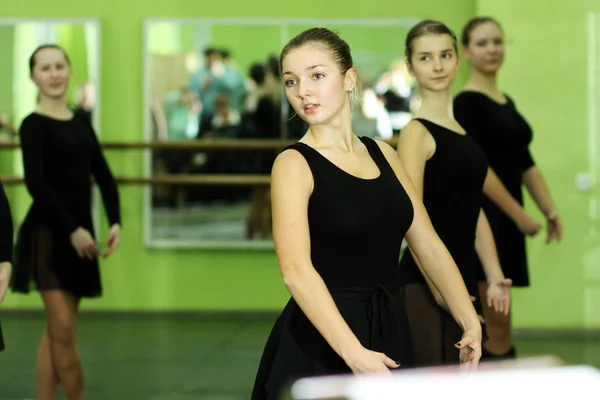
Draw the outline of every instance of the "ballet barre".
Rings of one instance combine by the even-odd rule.
[[[152,177],[115,177],[115,181],[119,184],[139,184],[162,185],[193,186],[205,185],[210,186],[268,186],[270,183],[270,175],[232,174],[177,174],[175,175],[159,175]],[[1,182],[6,185],[24,184],[24,177],[6,176],[0,176]]]
[[[187,150],[191,151],[196,150],[280,150],[296,142],[296,140],[264,139],[196,139],[198,140],[176,141],[167,142],[163,141],[139,142],[100,142],[101,147],[106,150],[142,150],[146,149],[155,150]],[[0,149],[14,149],[19,148],[19,142],[0,142]],[[382,140],[393,147],[396,147],[397,137],[389,139]]]
[[[165,142],[163,141],[139,142],[100,142],[101,147],[105,150],[174,150],[195,151],[218,150],[280,150],[296,142],[295,140],[265,139],[199,139],[195,140]],[[270,175],[240,174],[162,174],[151,177],[115,177],[115,181],[119,184],[167,185],[176,186],[270,186]],[[16,176],[0,176],[0,179],[4,185],[16,185],[24,183],[24,178]],[[0,142],[0,149],[18,149],[20,146],[18,142]],[[383,140],[394,147],[397,141],[396,137]]]

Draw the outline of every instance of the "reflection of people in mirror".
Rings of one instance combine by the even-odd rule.
[[[457,40],[453,32],[441,22],[426,20],[417,24],[409,31],[406,41],[406,57],[408,69],[418,82],[422,100],[421,108],[415,113],[413,120],[404,126],[398,138],[398,154],[427,210],[434,228],[446,246],[457,265],[470,295],[474,298],[476,311],[482,315],[478,286],[477,253],[482,258],[489,287],[488,300],[496,306],[496,311],[508,314],[510,280],[505,280],[499,262],[492,234],[482,206],[483,200],[483,185],[488,166],[484,153],[452,116],[452,88],[459,65]],[[452,319],[444,300],[427,275],[422,272],[418,260],[410,250],[403,252],[399,267],[401,283],[414,345],[417,366],[427,366],[459,363],[459,351],[454,345],[463,335],[460,326]]]
[[[383,99],[385,107],[388,112],[392,129],[395,134],[399,133],[403,126],[410,121],[412,113],[419,108],[414,105],[415,94],[412,87],[414,79],[411,77],[406,68],[406,64],[403,60],[399,60],[392,63],[388,71],[381,76],[375,86],[376,93]]]
[[[398,262],[402,242],[405,237],[427,273],[438,288],[465,333],[457,345],[461,350],[461,364],[466,368],[476,368],[481,352],[481,325],[457,267],[433,228],[421,201],[393,148],[384,142],[357,136],[352,132],[352,107],[356,100],[353,93],[358,77],[348,44],[335,33],[325,28],[312,28],[295,37],[282,49],[280,65],[287,98],[294,110],[310,126],[302,138],[282,151],[275,160],[271,175],[271,195],[274,244],[283,280],[291,296],[268,337],[256,376],[252,400],[279,399],[283,388],[293,379],[305,376],[348,373],[389,373],[392,369],[413,366],[412,342],[404,306],[392,297],[398,289]]]
[[[470,78],[454,101],[455,116],[458,121],[483,149],[490,166],[484,188],[484,209],[489,221],[497,245],[501,266],[506,277],[512,279],[514,287],[526,287],[530,285],[527,260],[525,235],[535,236],[542,226],[524,208],[522,185],[526,187],[546,218],[547,230],[547,244],[562,237],[562,222],[543,176],[536,164],[529,148],[532,138],[532,129],[520,113],[511,97],[501,92],[497,85],[497,75],[504,59],[504,43],[502,30],[498,22],[488,17],[471,19],[464,27],[462,37],[463,52],[470,67]],[[511,335],[511,316],[496,312],[483,301],[484,317],[489,338],[484,345],[484,355],[485,359],[511,358],[516,356]],[[485,300],[488,286],[482,273],[483,269],[479,267],[481,297]]]
[[[70,60],[64,50],[55,45],[44,45],[35,50],[29,60],[31,78],[39,90],[39,101],[35,110],[22,121],[19,131],[22,153],[25,182],[33,201],[21,226],[17,238],[12,288],[16,292],[29,293],[32,282],[41,295],[47,316],[47,325],[42,335],[37,357],[38,394],[40,399],[57,398],[59,383],[69,400],[84,399],[83,370],[76,343],[77,312],[82,299],[102,296],[102,290],[98,257],[106,258],[116,250],[120,238],[121,222],[118,190],[93,128],[88,119],[72,111],[67,105],[67,91],[71,75]],[[91,177],[99,186],[104,203],[109,225],[107,236],[102,245],[97,242],[91,213]]]
[[[241,99],[243,84],[243,80],[236,71],[231,70],[223,61],[223,55],[221,51],[213,48],[209,48],[204,51],[205,63],[199,70],[195,72],[189,77],[188,88],[192,91],[197,94],[202,105],[202,109],[199,124],[199,135],[209,132],[214,128],[213,122],[217,112],[217,100],[223,96],[228,96],[230,103],[235,110],[239,112],[241,105]]]
[[[265,139],[277,139],[281,137],[281,87],[279,78],[278,63],[269,58],[265,62],[252,64],[249,69],[249,74],[252,84],[251,89],[245,99],[244,108],[244,118],[246,122],[244,126],[245,137]],[[271,213],[269,188],[264,186],[255,186],[252,190],[246,224],[246,238],[251,239],[257,236],[263,239],[271,237]],[[260,174],[269,174],[276,155],[273,150],[253,151],[252,170]]]
[[[369,85],[362,83],[362,100],[360,103],[360,107],[356,107],[353,113],[353,128],[357,136],[365,136],[373,138],[381,138],[388,139],[393,136],[392,124],[391,123],[389,113],[385,106],[384,100],[375,92],[375,88]]]

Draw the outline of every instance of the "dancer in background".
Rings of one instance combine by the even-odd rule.
[[[393,301],[390,291],[396,289],[401,244],[405,236],[425,270],[441,293],[463,331],[462,339],[455,344],[461,351],[461,362],[465,368],[476,368],[480,355],[481,325],[455,263],[434,230],[410,179],[391,146],[366,137],[357,138],[352,131],[351,103],[356,91],[357,74],[348,44],[332,31],[322,28],[313,28],[299,34],[283,48],[280,58],[282,76],[288,100],[298,115],[310,125],[302,139],[279,154],[272,169],[271,189],[274,243],[283,280],[292,297],[276,322],[267,341],[257,374],[252,400],[278,399],[284,386],[297,377],[342,373],[389,373],[391,369],[413,366],[412,343],[403,305]]]
[[[488,160],[490,169],[484,185],[484,210],[489,220],[498,251],[501,266],[506,277],[512,279],[514,287],[526,287],[530,285],[526,252],[525,235],[535,236],[542,226],[523,208],[522,184],[524,184],[545,216],[547,225],[547,243],[562,238],[563,226],[557,209],[540,170],[536,165],[529,148],[533,130],[518,111],[512,98],[500,91],[497,85],[497,75],[504,58],[503,33],[498,22],[488,16],[471,19],[464,27],[462,37],[463,53],[470,66],[470,77],[461,93],[456,96],[454,103],[456,119],[482,148]],[[510,314],[496,312],[483,301],[484,316],[488,338],[484,346],[484,358],[515,357],[516,353],[511,336]],[[489,287],[484,277],[480,275],[480,295],[485,299]]]
[[[13,221],[10,206],[2,182],[0,182],[0,303],[2,303],[8,288],[10,282],[12,269],[13,243]],[[0,325],[0,351],[5,350],[5,345],[2,333],[2,329]]]
[[[457,265],[470,295],[476,299],[475,307],[482,314],[478,291],[477,253],[482,260],[489,288],[487,292],[487,302],[499,312],[508,313],[510,280],[504,279],[489,224],[482,208],[484,180],[488,169],[486,157],[475,142],[454,119],[452,107],[452,88],[459,65],[457,40],[453,32],[441,22],[426,20],[414,26],[407,35],[405,51],[408,69],[419,84],[422,103],[413,120],[404,127],[399,136],[397,152],[429,214],[434,228],[446,246]],[[458,350],[454,344],[461,338],[462,330],[447,312],[444,300],[425,272],[421,270],[418,259],[410,250],[405,251],[400,262],[400,280],[404,287],[404,298],[415,349],[416,362],[420,366],[458,363]]]
[[[41,339],[37,360],[38,400],[57,400],[59,382],[69,400],[85,399],[83,371],[76,344],[76,331],[77,313],[81,298],[102,296],[102,289],[98,261],[98,256],[106,257],[114,251],[119,243],[121,224],[117,186],[103,155],[95,133],[88,120],[67,107],[66,95],[71,75],[70,61],[64,50],[55,45],[44,45],[35,50],[30,59],[31,79],[39,89],[39,101],[36,109],[23,120],[19,130],[24,168],[25,182],[33,202],[21,227],[17,240],[14,275],[12,285],[13,291],[29,293],[31,279],[41,294],[47,314],[47,325]],[[92,176],[100,187],[110,227],[106,241],[107,249],[103,252],[95,240],[91,212],[91,180]]]

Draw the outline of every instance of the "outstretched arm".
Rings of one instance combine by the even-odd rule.
[[[477,224],[476,233],[475,247],[483,268],[488,286],[487,301],[489,307],[493,307],[496,311],[501,312],[508,316],[510,305],[510,294],[509,289],[512,284],[511,280],[505,278],[501,268],[493,235],[489,222],[482,208]]]
[[[539,231],[540,225],[523,207],[510,193],[493,170],[490,167],[484,183],[484,193],[489,198],[516,224],[523,233],[533,236]]]
[[[94,143],[94,152],[92,156],[92,173],[100,189],[109,225],[109,229],[108,236],[105,242],[108,247],[101,255],[105,258],[114,252],[120,241],[121,226],[120,203],[118,188],[115,180],[103,154],[102,149],[91,125],[89,126],[90,134]]]
[[[461,327],[465,333],[462,341],[457,345],[462,349],[468,348],[472,351],[461,351],[461,364],[471,367],[476,367],[481,356],[481,325],[461,275],[453,259],[435,231],[427,213],[406,171],[391,146],[383,142],[378,142],[382,150],[410,198],[414,209],[414,217],[413,222],[406,236],[407,241],[417,258],[424,271],[441,294],[455,320]]]
[[[541,171],[537,166],[533,165],[523,173],[523,181],[529,192],[541,211],[544,213],[548,223],[548,233],[546,242],[549,243],[554,239],[561,240],[563,228],[557,209]]]
[[[505,186],[494,170],[490,166],[484,184],[484,194],[513,221],[524,234],[531,235],[535,235],[539,231],[540,226],[523,207],[511,194]],[[456,98],[453,107],[455,118],[466,131],[468,135],[474,139],[482,148],[485,148],[485,133],[488,128],[488,124],[485,111],[480,108],[481,104],[477,97],[466,95],[461,95]]]
[[[432,157],[435,152],[436,146],[435,140],[423,125],[417,121],[412,121],[407,124],[399,134],[397,150],[398,156],[413,184],[418,198],[422,203],[423,199],[423,191],[425,166],[428,159]],[[409,245],[408,249],[410,252],[434,297],[437,304],[445,308],[445,303],[441,295],[429,277],[425,272],[419,262],[417,257]]]
[[[118,190],[116,182],[103,154],[100,144],[96,136],[92,130],[90,133],[94,143],[94,149],[92,163],[92,172],[101,192],[105,209],[107,214],[108,221],[110,226],[117,224],[121,225],[120,206],[120,202]]]

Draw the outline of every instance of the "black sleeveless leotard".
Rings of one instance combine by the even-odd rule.
[[[507,102],[503,104],[498,103],[486,95],[478,92],[463,91],[454,99],[454,107],[456,119],[480,146],[488,158],[489,164],[512,196],[522,205],[524,204],[522,189],[523,183],[523,173],[536,165],[529,148],[533,137],[532,128],[519,112],[512,98],[505,95]],[[527,287],[530,283],[526,250],[525,236],[511,219],[488,197],[484,197],[484,208],[494,236],[500,261],[505,277],[512,279],[514,287]],[[485,280],[480,266],[480,280]]]
[[[423,201],[434,228],[456,263],[470,295],[477,298],[475,305],[478,313],[483,314],[479,300],[477,258],[475,247],[475,237],[477,224],[483,201],[483,186],[488,166],[484,153],[470,136],[457,133],[425,119],[416,119],[429,131],[436,143],[435,154],[426,162],[423,180]],[[404,295],[415,347],[415,355],[418,365],[458,364],[458,350],[453,345],[461,339],[462,331],[451,316],[436,304],[423,276],[409,251],[405,251],[400,262],[400,281],[405,288]]]
[[[365,347],[385,354],[407,367],[412,364],[412,344],[403,305],[394,300],[390,292],[398,281],[398,262],[402,241],[413,220],[413,209],[411,201],[377,143],[371,139],[363,137],[362,141],[380,170],[380,175],[374,179],[360,179],[342,170],[310,146],[298,142],[284,149],[298,151],[305,157],[314,178],[314,189],[309,201],[308,210],[312,263],[323,279],[344,319]],[[344,362],[331,348],[303,313],[295,301],[291,298],[270,333],[257,373],[252,400],[278,399],[285,385],[300,377],[351,372]]]

